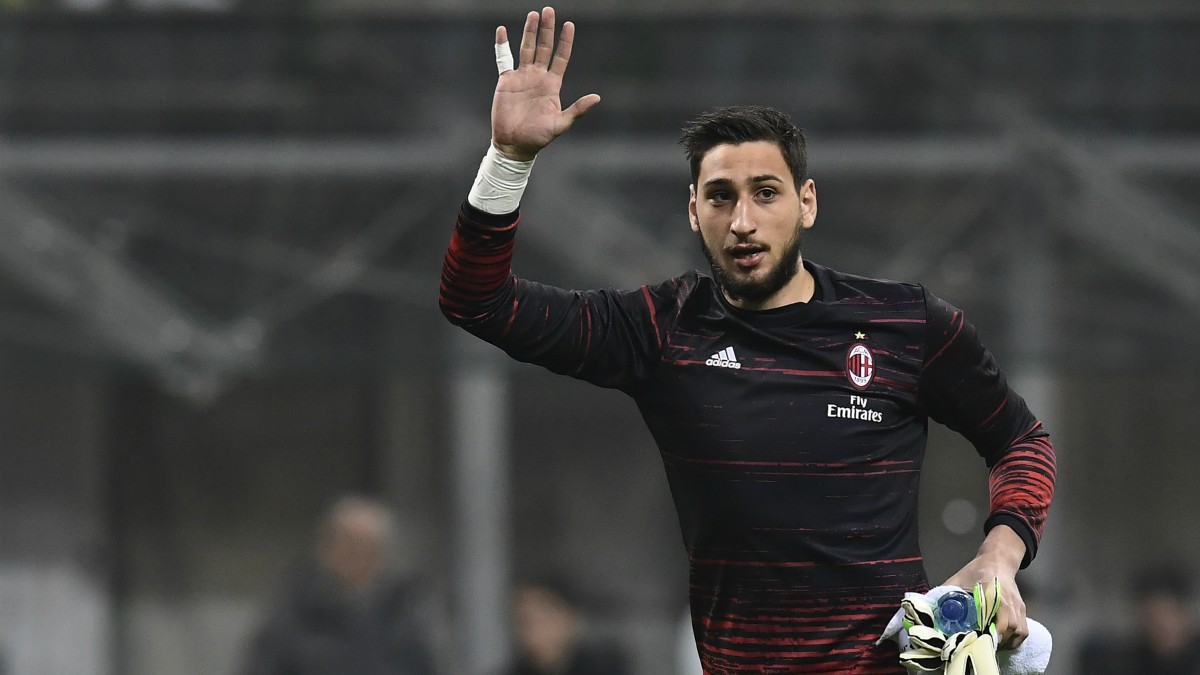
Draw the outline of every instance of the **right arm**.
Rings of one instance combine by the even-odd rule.
[[[665,317],[672,315],[682,295],[684,279],[671,280],[653,288],[645,286],[635,291],[571,291],[516,278],[510,268],[519,213],[490,215],[464,202],[444,260],[439,299],[442,312],[452,323],[499,347],[518,360],[543,366],[555,372],[579,378],[602,386],[623,388],[645,378],[657,362],[666,334]]]
[[[610,291],[570,291],[516,279],[510,266],[519,213],[517,206],[535,155],[597,103],[600,97],[589,93],[563,111],[559,99],[562,77],[569,60],[574,36],[574,24],[565,23],[551,62],[554,39],[554,11],[547,7],[540,15],[532,11],[526,18],[516,71],[504,62],[511,59],[504,26],[496,29],[496,49],[500,73],[491,111],[492,143],[466,203],[462,207],[445,257],[440,290],[440,309],[451,322],[504,349],[515,358],[606,386],[621,387],[641,379],[657,360],[663,334],[655,317],[660,307],[674,303],[668,284],[658,292],[645,288],[627,294]]]

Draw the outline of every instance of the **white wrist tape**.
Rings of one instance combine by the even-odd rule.
[[[513,160],[499,154],[493,145],[489,144],[489,148],[482,161],[474,183],[467,198],[468,203],[484,212],[494,214],[507,214],[516,210],[527,184],[534,160],[524,161]]]

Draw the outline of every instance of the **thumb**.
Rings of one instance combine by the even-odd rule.
[[[594,106],[600,102],[600,96],[596,94],[589,94],[580,98],[565,110],[563,114],[569,118],[570,124],[579,118],[591,110]]]

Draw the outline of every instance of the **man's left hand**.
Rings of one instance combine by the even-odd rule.
[[[1015,580],[1015,576],[1025,552],[1025,546],[1019,535],[1005,525],[997,525],[989,533],[974,559],[943,583],[963,588],[970,592],[978,582],[989,588],[996,579],[1000,584],[1001,605],[995,621],[1000,649],[1016,649],[1029,634],[1025,605]]]

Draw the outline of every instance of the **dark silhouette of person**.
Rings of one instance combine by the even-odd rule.
[[[361,497],[344,497],[333,505],[319,527],[315,556],[285,583],[284,590],[253,639],[242,673],[248,675],[429,675],[434,672],[432,657],[423,636],[418,597],[413,583],[388,572],[388,552],[395,538],[391,514],[384,505]]]
[[[548,578],[522,580],[513,591],[512,608],[517,644],[516,661],[505,671],[505,675],[626,675],[629,671],[623,654],[614,644],[596,641],[588,638],[584,619],[578,607],[576,596],[567,584],[559,580]]]

